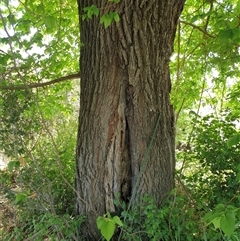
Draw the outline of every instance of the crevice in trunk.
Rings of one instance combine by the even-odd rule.
[[[128,122],[126,117],[126,119],[125,140],[124,146],[125,146],[124,150],[123,157],[126,167],[125,171],[126,171],[125,177],[123,177],[123,178],[120,189],[120,196],[121,200],[128,204],[129,202],[132,190],[132,187],[131,182],[132,182],[131,178],[132,174],[131,165],[130,144],[131,146],[129,135],[129,127]]]

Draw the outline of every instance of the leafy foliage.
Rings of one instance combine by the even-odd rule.
[[[29,217],[25,217],[24,224],[23,226],[15,228],[12,233],[5,236],[3,241],[12,240],[18,240],[33,239],[39,241],[46,239],[51,240],[77,240],[75,233],[77,228],[84,220],[82,217],[74,218],[67,214],[60,216],[48,213],[39,216]]]
[[[236,215],[239,221],[240,219],[240,209],[230,205],[226,206],[226,207],[222,204],[218,204],[213,211],[206,214],[204,219],[210,223],[208,224],[213,223],[215,228],[216,229],[220,228],[225,234],[225,235],[229,237],[233,235],[234,233],[235,227],[237,226],[236,219]]]
[[[100,19],[100,24],[101,22],[104,26],[106,28],[110,26],[113,20],[116,22],[119,22],[120,20],[120,18],[117,12],[110,11],[107,13],[102,14],[101,18]],[[82,20],[88,19],[92,19],[93,15],[94,16],[98,17],[100,12],[98,7],[94,5],[90,5],[92,6],[85,7],[83,8],[84,14],[82,16]],[[109,2],[119,3],[119,0],[109,0]]]
[[[111,217],[111,216],[109,212],[107,214],[103,216],[99,216],[97,219],[97,226],[99,230],[100,230],[103,237],[108,241],[113,237],[116,226],[116,225],[121,226],[123,226],[123,224],[119,217],[117,216]]]
[[[184,110],[194,109],[202,114],[203,111],[213,111],[216,113],[227,106],[234,110],[233,105],[236,106],[235,110],[238,111],[238,95],[234,95],[239,89],[239,64],[240,60],[239,49],[239,33],[229,34],[234,29],[239,29],[238,15],[240,7],[239,2],[234,0],[224,1],[200,1],[188,0],[186,4],[181,16],[175,40],[175,52],[172,57],[171,65],[173,89],[171,95],[174,106],[176,111],[179,130],[178,130],[181,135],[180,127],[185,128],[183,119],[188,118],[188,112],[184,112]],[[227,95],[236,97],[227,99]],[[227,100],[231,100],[231,108],[229,104]],[[234,91],[230,87],[235,86]]]
[[[228,147],[231,147],[240,143],[240,134],[236,134],[230,138],[227,143]]]
[[[26,85],[36,82],[44,82],[50,79],[56,78],[70,72],[78,70],[78,53],[73,49],[79,47],[77,21],[76,1],[72,1],[67,4],[61,3],[57,1],[52,1],[51,4],[27,1],[27,2],[10,1],[0,2],[1,12],[1,21],[0,25],[1,29],[0,48],[6,50],[1,50],[0,74],[1,82],[1,86],[8,86],[22,84]],[[30,90],[32,89],[3,91],[0,94],[0,99],[1,103],[0,108],[0,145],[6,155],[21,155],[33,147],[38,135],[44,127],[44,119],[48,119],[57,113],[62,112],[66,112],[70,107],[69,99],[66,95],[72,90],[72,85],[66,82],[58,85],[51,89],[37,90]],[[65,95],[67,100],[61,98]],[[65,32],[69,32],[67,37]]]
[[[9,173],[9,181],[1,184],[2,189],[5,195],[16,207],[19,213],[17,223],[12,232],[5,235],[6,240],[12,239],[23,240],[26,238],[36,237],[36,240],[43,240],[46,236],[54,240],[57,238],[63,240],[77,240],[76,236],[76,228],[84,221],[84,217],[74,217],[74,203],[71,201],[75,199],[73,187],[74,166],[75,134],[77,125],[72,119],[69,123],[63,122],[60,126],[60,122],[57,123],[60,128],[57,135],[55,134],[54,140],[45,136],[39,139],[34,151],[31,152],[31,156],[26,159],[24,165],[17,161],[13,161],[8,164],[9,170],[3,177],[7,181],[7,173]],[[70,131],[65,133],[65,127]],[[56,144],[57,149],[54,148]]]
[[[142,240],[190,240],[220,240],[224,236],[220,233],[218,233],[211,229],[204,226],[204,212],[197,209],[192,200],[184,193],[179,193],[180,189],[172,191],[172,196],[162,204],[161,208],[157,207],[151,197],[147,196],[143,197],[136,205],[129,210],[124,209],[121,214],[123,221],[122,233],[121,240],[135,240],[133,241]]]
[[[94,5],[93,5],[89,7],[84,7],[83,10],[85,13],[86,14],[82,15],[82,19],[85,20],[87,18],[91,19],[93,15],[97,16],[98,18],[99,13],[99,9]]]
[[[194,116],[193,120],[195,124],[195,128],[191,142],[191,151],[186,154],[185,158],[189,160],[185,162],[186,174],[184,178],[196,195],[196,199],[208,204],[212,208],[219,203],[225,203],[233,197],[238,192],[239,184],[236,177],[237,177],[240,154],[239,144],[236,144],[236,146],[228,147],[227,143],[229,138],[235,135],[237,132],[234,122],[236,117],[227,112],[228,113],[223,113],[221,119],[216,119],[212,114],[201,118]],[[189,171],[187,173],[187,167]]]

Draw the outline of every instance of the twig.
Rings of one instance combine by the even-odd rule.
[[[186,21],[182,20],[180,20],[180,23],[191,26],[192,27],[195,29],[199,30],[200,31],[206,35],[212,38],[216,38],[216,36],[210,34],[204,29],[203,29],[200,27],[196,25]]]

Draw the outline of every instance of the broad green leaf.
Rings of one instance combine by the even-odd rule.
[[[120,226],[123,226],[123,224],[119,217],[118,216],[114,216],[113,219],[114,222]]]
[[[25,202],[27,199],[27,194],[25,193],[18,193],[17,195],[16,193],[15,202],[16,204],[20,202]]]
[[[231,29],[225,29],[227,30],[223,30],[218,33],[218,38],[220,41],[221,42],[226,43],[224,42],[229,42],[229,39],[230,41],[233,37],[233,34]]]
[[[239,142],[240,144],[240,134],[238,134],[233,136],[227,141],[227,142],[228,147],[231,147],[238,144]]]
[[[209,223],[206,225],[208,225],[213,222],[214,219],[221,217],[221,213],[217,212],[211,212],[207,213],[204,217],[204,220],[207,222]]]
[[[113,17],[116,22],[119,22],[120,20],[120,18],[118,14],[116,12],[114,16],[115,17]]]
[[[199,19],[199,15],[196,15],[192,17],[190,21],[192,23],[193,23]]]
[[[82,20],[85,20],[87,18],[87,14],[83,14],[82,16]]]
[[[118,14],[119,13],[114,12],[110,12],[107,14],[102,15],[101,20],[100,18],[100,23],[103,23],[105,28],[107,28],[112,22],[114,19],[117,23],[120,19],[120,18]]]
[[[8,39],[7,37],[2,37],[4,38],[0,38],[0,43],[7,44],[9,40]]]
[[[220,227],[224,233],[228,236],[231,236],[233,233],[235,229],[235,224],[236,220],[234,211],[229,211],[225,213],[225,215],[221,217],[220,223]]]
[[[220,223],[221,217],[218,217],[214,219],[213,218],[212,222],[215,228],[216,229],[220,228]]]
[[[109,27],[112,21],[112,18],[109,17],[109,15],[105,14],[101,17],[100,22],[101,23],[103,23],[105,28]]]
[[[97,221],[97,225],[98,229],[101,229],[103,223],[105,222],[104,217],[100,216],[98,217],[96,223]]]
[[[232,38],[234,42],[239,43],[240,43],[240,28],[234,28],[236,29],[232,29],[233,37]]]
[[[219,204],[215,207],[215,211],[218,212],[220,212],[224,210],[225,206],[226,205],[219,203],[221,204]]]
[[[18,169],[20,166],[20,162],[18,161],[12,161],[8,163],[8,168],[10,172],[14,170],[12,169]]]
[[[41,4],[38,4],[37,7],[36,11],[40,13],[42,12],[43,14],[44,10],[44,6],[41,2]]]
[[[87,18],[91,19],[93,15],[98,16],[99,14],[99,9],[94,5],[90,5],[92,6],[84,7],[83,9],[85,13],[82,17],[83,19],[83,20]]]
[[[214,225],[216,229],[218,226],[219,219],[220,219],[223,213],[225,207],[224,204],[218,204],[213,211],[209,212],[205,214],[204,219],[207,223],[208,221],[207,225],[211,224],[212,222]]]
[[[13,14],[9,14],[7,18],[10,23],[11,25],[12,23],[12,25],[16,23],[15,16]]]
[[[240,220],[240,208],[236,211],[236,215],[239,220]]]
[[[200,19],[204,19],[211,14],[210,10],[209,12],[196,15],[191,18],[190,22],[193,23],[198,20]]]
[[[0,65],[5,66],[7,66],[8,59],[9,61],[11,58],[11,56],[7,54],[3,55],[0,55]]]
[[[44,23],[48,31],[48,32],[52,32],[55,28],[57,26],[57,22],[56,18],[51,15],[47,16],[44,18]]]
[[[92,9],[93,14],[98,17],[99,13],[99,9],[95,6],[93,4],[94,7]]]
[[[43,36],[40,32],[36,32],[32,38],[32,41],[36,44],[41,47],[43,46],[43,42],[42,39],[43,41]],[[26,48],[28,46],[26,43]]]
[[[102,225],[100,230],[103,237],[108,241],[111,239],[114,233],[115,228],[115,224],[113,220],[106,219],[104,223]]]
[[[239,183],[240,181],[240,171],[238,171],[236,177],[236,179]]]

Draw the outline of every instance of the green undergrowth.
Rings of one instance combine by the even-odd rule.
[[[74,187],[75,165],[76,124],[72,121],[68,123],[59,121],[56,126],[60,127],[60,132],[57,128],[55,132],[52,125],[52,133],[46,133],[37,139],[37,143],[31,153],[27,156],[17,158],[11,157],[7,169],[2,171],[0,175],[1,195],[5,201],[2,219],[8,220],[2,228],[0,236],[3,241],[16,240],[16,241],[33,240],[78,240],[76,236],[77,230],[80,224],[84,221],[84,217],[74,215],[75,211],[74,206],[75,200]],[[65,132],[66,127],[70,132]],[[10,209],[10,214],[5,211]]]
[[[110,241],[114,231],[119,235],[118,240],[135,241],[209,241],[238,241],[240,236],[240,199],[239,192],[240,170],[239,160],[240,155],[238,138],[229,145],[229,140],[239,133],[234,124],[237,117],[226,112],[218,119],[211,115],[200,118],[195,115],[192,119],[192,124],[195,125],[190,141],[177,150],[178,161],[182,163],[182,168],[177,170],[176,181],[176,187],[165,201],[158,207],[150,196],[145,196],[129,209],[125,204],[115,199],[115,204],[121,212],[113,215],[101,214],[96,222],[101,233]],[[84,217],[75,216],[75,200],[74,187],[75,165],[75,154],[76,126],[70,121],[67,125],[60,122],[56,124],[62,131],[53,130],[51,135],[45,135],[39,139],[31,155],[21,158],[12,158],[7,170],[2,171],[0,176],[1,194],[7,200],[6,207],[11,210],[11,214],[6,214],[3,218],[11,220],[1,229],[1,237],[3,241],[48,240],[57,240],[62,241],[66,240],[81,241],[77,234],[80,226],[84,223]],[[111,226],[111,233],[104,229]]]
[[[240,234],[240,229],[239,225],[240,223],[239,208],[233,206],[229,213],[229,205],[222,205],[222,210],[218,212],[213,212],[204,210],[198,208],[197,203],[193,203],[191,199],[187,195],[179,193],[177,195],[178,190],[173,190],[171,197],[171,199],[165,201],[160,208],[155,205],[154,201],[151,197],[146,196],[128,212],[126,210],[122,212],[121,216],[124,221],[121,230],[121,240],[127,240],[140,241],[147,240],[156,241],[161,240],[172,241],[185,240],[189,241],[202,240],[214,240],[218,241],[223,240],[228,240],[237,241]],[[219,220],[223,218],[229,222],[227,228],[225,229],[224,225],[214,225]],[[229,215],[233,215],[233,218],[228,218]]]

